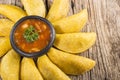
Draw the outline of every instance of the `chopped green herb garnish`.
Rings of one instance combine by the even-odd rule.
[[[28,42],[32,42],[36,40],[37,40],[39,35],[37,31],[34,27],[35,26],[29,25],[31,26],[27,28],[24,33],[23,36],[26,40]]]

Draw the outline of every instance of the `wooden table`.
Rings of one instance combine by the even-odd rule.
[[[95,68],[88,72],[82,75],[76,76],[70,76],[72,80],[120,80],[120,0],[70,0],[70,5],[71,3],[69,15],[71,15],[77,13],[81,10],[85,8],[87,8],[89,13],[89,20],[86,26],[84,27],[83,31],[86,32],[90,32],[92,31],[97,33],[97,40],[95,45],[87,51],[79,55],[81,55],[87,57],[88,57],[95,60],[96,61],[96,65]],[[0,3],[16,5],[20,7],[22,7],[20,0],[0,0]],[[52,0],[44,0],[44,1],[46,5],[48,11],[52,3]]]

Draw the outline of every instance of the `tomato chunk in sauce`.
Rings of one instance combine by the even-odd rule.
[[[37,52],[41,50],[47,46],[50,41],[50,36],[51,32],[49,26],[44,22],[40,20],[34,19],[28,19],[26,20],[25,20],[19,24],[14,33],[14,40],[19,49],[20,49],[25,52],[30,53]],[[37,35],[36,39],[31,42],[28,42],[24,36],[26,30],[30,28],[31,25],[33,27],[37,33]]]

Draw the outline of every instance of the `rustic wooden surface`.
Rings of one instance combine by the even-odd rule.
[[[86,26],[84,27],[83,31],[88,32],[89,32],[93,31],[97,33],[97,40],[95,45],[87,51],[79,55],[81,55],[87,57],[88,57],[95,60],[96,61],[96,65],[95,68],[88,72],[82,75],[76,76],[70,76],[72,80],[120,80],[120,0],[70,0],[70,5],[71,3],[69,15],[71,15],[77,13],[81,10],[85,8],[87,8],[89,13],[89,20]],[[20,7],[22,7],[20,0],[0,0],[0,3],[16,5]],[[53,0],[44,0],[47,9],[48,11],[51,5]]]

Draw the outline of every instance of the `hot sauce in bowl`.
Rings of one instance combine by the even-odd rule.
[[[55,36],[55,32],[53,27],[49,21],[44,18],[37,16],[28,16],[26,17],[25,17],[19,20],[14,26],[11,32],[10,39],[11,44],[13,48],[15,51],[23,56],[28,57],[37,57],[45,53],[49,50],[53,43]]]

